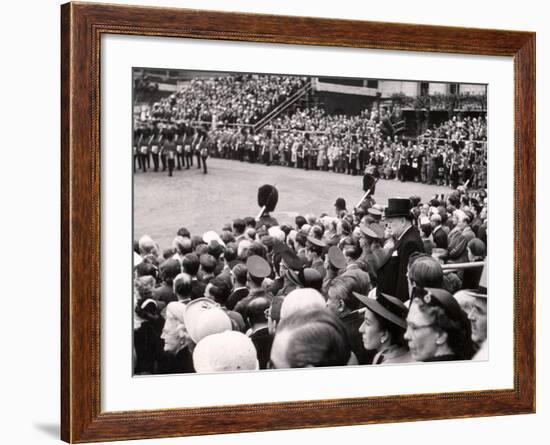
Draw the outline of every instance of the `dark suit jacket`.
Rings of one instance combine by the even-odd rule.
[[[417,228],[413,226],[407,230],[400,240],[396,241],[394,252],[380,268],[378,272],[378,289],[382,292],[394,296],[402,301],[409,300],[408,289],[408,285],[406,275],[409,257],[413,252],[424,252],[424,246]]]
[[[448,238],[447,234],[444,229],[441,227],[436,231],[432,233],[433,240],[437,247],[440,248],[447,249],[448,247]]]
[[[273,342],[273,335],[270,334],[267,327],[259,329],[250,335],[250,339],[251,339],[257,351],[258,360],[260,369],[267,369],[267,364],[270,358],[271,347]]]
[[[234,290],[228,298],[227,303],[226,301],[226,306],[229,310],[233,310],[237,303],[243,299],[248,296],[249,292],[248,288],[244,287],[242,287]]]

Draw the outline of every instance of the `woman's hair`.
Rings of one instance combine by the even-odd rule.
[[[452,313],[444,308],[444,306],[437,303],[438,299],[431,298],[432,303],[427,303],[421,298],[414,298],[420,311],[433,320],[434,328],[447,333],[447,344],[459,360],[467,360],[472,358],[474,351],[474,347],[471,338],[471,330],[469,321],[466,314],[460,309]]]
[[[410,280],[420,287],[425,288],[423,287],[441,288],[443,284],[443,271],[439,262],[434,258],[425,254],[417,254],[412,254],[409,260],[409,266],[408,275]]]
[[[346,365],[350,357],[350,348],[348,338],[344,327],[338,318],[326,308],[311,311],[297,312],[282,320],[277,328],[277,336],[286,331],[289,332],[286,359],[291,368],[301,368],[309,366],[319,367],[328,366],[341,366]]]

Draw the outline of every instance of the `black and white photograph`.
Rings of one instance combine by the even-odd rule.
[[[201,71],[147,67],[132,68],[132,148],[127,148],[133,171],[133,243],[132,296],[134,376],[268,370],[296,368],[395,365],[449,361],[487,360],[489,355],[487,332],[487,259],[488,189],[487,84],[472,84],[456,81],[306,76],[298,74]]]

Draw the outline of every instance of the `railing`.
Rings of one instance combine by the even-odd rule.
[[[295,103],[306,94],[310,91],[312,87],[310,79],[304,86],[297,91],[285,101],[276,107],[259,120],[258,122],[254,124],[253,129],[254,133],[256,133],[260,130],[270,121],[285,110]]]

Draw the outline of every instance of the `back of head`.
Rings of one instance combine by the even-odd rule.
[[[475,258],[481,258],[481,259],[485,258],[486,252],[486,247],[484,242],[478,238],[472,238],[468,243],[467,247],[468,249]]]
[[[246,286],[247,276],[248,270],[245,264],[241,263],[238,263],[233,267],[232,272],[236,282],[242,286]]]
[[[182,227],[177,231],[177,235],[186,238],[191,238],[191,236],[190,232],[187,228],[183,227]]]
[[[174,278],[173,285],[173,290],[177,297],[183,299],[191,297],[192,283],[192,279],[190,275],[186,273],[180,273]]]
[[[222,275],[219,275],[211,280],[209,284],[209,292],[216,302],[222,306],[225,306],[227,300],[231,293],[231,285],[226,281]]]
[[[197,274],[200,265],[199,258],[196,254],[192,253],[185,255],[182,260],[182,265],[184,272],[188,273],[189,275],[194,276]]]
[[[427,256],[426,254],[412,254],[409,260],[409,279],[418,286],[424,288],[424,287],[441,288],[443,284],[443,271],[441,265],[437,259],[431,256]]]
[[[155,248],[155,244],[153,240],[150,236],[146,235],[143,235],[139,240],[139,249],[141,254],[144,255],[150,254],[154,253]]]
[[[192,244],[190,238],[179,236],[177,236],[173,241],[172,245],[173,247],[179,255],[185,255],[192,252]]]
[[[201,254],[199,261],[203,271],[209,274],[214,272],[216,265],[216,261],[214,257],[212,255],[208,254],[203,254],[202,256]]]
[[[345,328],[335,315],[325,308],[314,310],[297,312],[282,320],[277,329],[276,340],[278,336],[286,337],[286,360],[291,368],[334,366],[341,366],[346,365],[350,357],[350,348]]]
[[[264,296],[260,296],[252,299],[247,305],[245,311],[246,315],[251,326],[255,324],[263,323],[267,323],[266,310],[270,307],[271,303],[270,299]]]
[[[295,221],[296,227],[299,229],[307,222],[305,218],[303,216],[299,215],[300,216],[296,216]]]
[[[344,256],[354,261],[358,259],[362,255],[362,251],[361,247],[357,244],[349,244],[344,247],[343,252]]]
[[[246,226],[246,225],[244,220],[239,218],[234,220],[232,225],[234,232],[238,235],[243,234]]]
[[[163,262],[160,266],[160,273],[161,279],[167,283],[167,284],[172,285],[174,279],[181,271],[181,267],[179,261],[175,259],[168,259]]]

